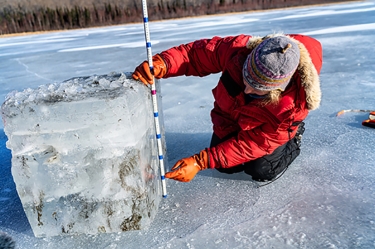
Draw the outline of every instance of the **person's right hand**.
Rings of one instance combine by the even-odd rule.
[[[209,168],[209,158],[208,154],[205,149],[201,151],[201,152],[190,157],[179,160],[171,169],[171,171],[166,173],[164,177],[183,182],[188,182],[192,180],[199,171]]]
[[[133,79],[142,81],[145,85],[149,84],[153,84],[153,76],[150,70],[149,64],[148,61],[144,61],[137,67],[136,68],[132,75]],[[163,76],[167,73],[167,69],[166,65],[164,61],[160,55],[156,54],[153,58],[153,65],[154,77],[158,79],[163,78]]]

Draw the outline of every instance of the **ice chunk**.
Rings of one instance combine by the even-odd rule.
[[[109,75],[75,78],[64,82],[41,86],[37,89],[27,89],[22,92],[9,93],[2,107],[2,115],[4,123],[4,130],[8,138],[7,146],[12,152],[12,174],[23,206],[35,236],[40,237],[67,234],[91,234],[117,232],[147,228],[155,217],[161,197],[161,189],[157,148],[153,110],[150,89],[131,79],[130,74],[114,73]],[[159,100],[159,120],[162,131],[164,131],[163,118]],[[163,142],[165,152],[165,141]]]

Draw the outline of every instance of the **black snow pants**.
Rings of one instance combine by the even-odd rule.
[[[300,153],[300,147],[302,135],[304,131],[304,122],[300,122],[298,130],[296,136],[285,144],[277,148],[272,154],[266,155],[260,158],[247,162],[240,165],[229,168],[217,168],[217,170],[223,173],[231,174],[241,172],[243,171],[247,174],[251,175],[253,180],[260,181],[270,181],[274,179],[289,166]],[[225,141],[233,136],[232,134],[222,139],[220,139],[217,135],[213,133],[210,145],[210,147],[213,147],[220,143]]]

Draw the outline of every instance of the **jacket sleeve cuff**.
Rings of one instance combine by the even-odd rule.
[[[168,74],[169,74],[168,71],[169,73],[170,64],[168,60],[165,55],[164,56],[162,51],[161,53],[155,54],[157,55],[161,58],[164,63],[164,64],[166,68],[166,72],[163,78],[167,78],[169,77]]]
[[[208,166],[207,168],[211,169],[215,169],[215,164],[213,158],[212,159],[210,148],[206,148],[206,150],[208,157]]]

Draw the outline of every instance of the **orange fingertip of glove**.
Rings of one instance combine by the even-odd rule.
[[[133,79],[141,81],[141,82],[147,86],[148,86],[149,83],[142,77],[139,76],[134,73],[132,75]]]
[[[193,178],[191,178],[186,175],[182,175],[181,172],[177,172],[178,171],[174,172],[170,172],[166,173],[165,177],[171,179],[176,180],[182,182],[190,182]],[[196,175],[192,176],[194,177]]]
[[[148,62],[146,61],[145,61],[139,65],[135,70],[132,75],[133,79],[138,80],[139,80],[145,84],[145,85],[152,84],[153,84],[153,76],[150,71]]]
[[[164,76],[167,72],[167,68],[165,63],[162,57],[158,54],[156,54],[153,58],[153,71],[154,75],[150,70],[149,63],[146,61],[142,62],[139,66],[138,65],[132,75],[133,79],[138,80],[142,82],[146,85],[150,84],[151,86],[154,82],[154,77],[158,79],[163,78]]]
[[[190,157],[179,160],[171,169],[171,171],[165,174],[165,177],[168,178],[179,181],[184,182],[188,182],[192,180],[196,175],[199,171],[204,170],[208,168],[208,156],[206,151],[202,150],[199,154],[196,154]]]

